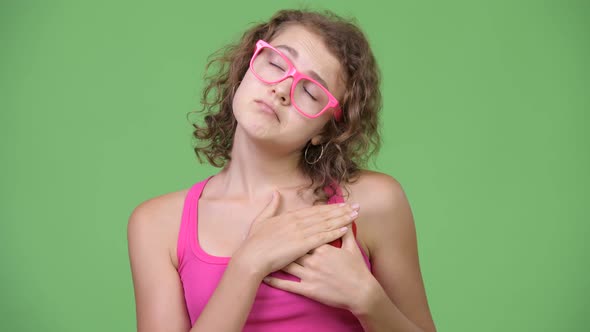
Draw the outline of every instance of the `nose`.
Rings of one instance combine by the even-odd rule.
[[[280,103],[285,106],[289,105],[291,103],[290,96],[291,89],[293,81],[293,77],[288,77],[282,81],[276,83],[271,86],[273,96],[280,99]]]

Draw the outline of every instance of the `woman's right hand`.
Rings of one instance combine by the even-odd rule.
[[[313,249],[342,237],[352,222],[358,215],[358,205],[354,208],[348,203],[337,204],[319,205],[288,212],[275,217],[279,204],[280,193],[275,191],[271,200],[268,204],[255,219],[252,224],[245,240],[233,256],[232,261],[239,261],[240,265],[246,266],[262,280],[265,276],[284,267]]]

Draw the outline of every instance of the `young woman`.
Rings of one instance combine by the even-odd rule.
[[[196,183],[188,189],[150,199],[135,208],[128,223],[129,250],[135,293],[138,331],[436,331],[428,306],[419,265],[414,221],[407,199],[400,184],[390,176],[360,168],[379,146],[378,113],[381,106],[378,69],[366,38],[357,26],[333,14],[291,10],[278,12],[268,22],[255,26],[246,32],[238,43],[223,49],[211,63],[217,71],[208,77],[208,86],[204,91],[205,123],[196,126],[194,134],[199,143],[195,148],[198,157],[205,156],[212,165],[223,167],[220,172]]]

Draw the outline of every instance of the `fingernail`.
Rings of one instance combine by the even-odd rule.
[[[358,216],[358,212],[356,211],[354,211],[350,214],[351,218],[356,218]]]
[[[360,206],[359,203],[353,203],[351,206],[352,208],[356,210],[357,208],[358,210]]]

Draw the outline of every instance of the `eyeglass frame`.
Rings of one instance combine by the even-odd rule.
[[[308,118],[314,119],[320,116],[330,108],[335,108],[334,116],[336,121],[339,122],[342,117],[342,111],[337,100],[330,92],[327,88],[313,78],[298,71],[289,59],[280,51],[262,39],[261,39],[256,42],[256,49],[251,58],[250,63],[250,69],[256,78],[265,83],[269,84],[273,84],[281,82],[290,77],[293,78],[290,91],[290,99],[298,112]],[[314,115],[307,114],[297,106],[296,102],[294,102],[294,94],[297,83],[303,79],[308,80],[317,85],[328,95],[328,103],[320,112]],[[286,62],[289,67],[284,77],[274,81],[269,81],[262,78],[257,74],[253,67],[254,60],[264,48],[269,48],[277,53]]]

